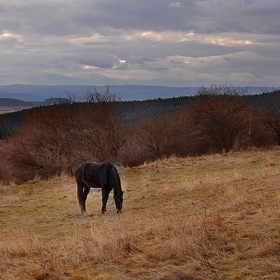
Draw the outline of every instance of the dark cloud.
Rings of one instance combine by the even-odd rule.
[[[105,53],[94,53],[92,54],[83,55],[79,58],[77,58],[77,62],[83,66],[89,66],[101,68],[110,68],[117,67],[120,63],[120,59],[115,56],[111,54]]]
[[[177,1],[165,0],[130,0],[109,0],[97,1],[85,0],[81,1],[73,0],[39,1],[27,0],[2,0],[0,6],[0,57],[1,61],[0,84],[17,83],[40,83],[44,82],[58,84],[73,81],[87,84],[94,79],[93,83],[97,85],[106,81],[121,84],[135,82],[141,84],[163,83],[163,85],[196,86],[206,82],[210,84],[214,82],[253,85],[269,84],[278,85],[279,64],[280,0],[181,0]]]

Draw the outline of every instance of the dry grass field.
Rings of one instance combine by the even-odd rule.
[[[76,197],[76,186],[73,178],[62,176],[49,181],[34,180],[20,186],[0,186],[1,196],[0,210],[1,214],[0,227],[0,279],[9,279],[74,279],[78,280],[95,279],[103,280],[110,279],[158,279],[165,280],[186,279],[190,280],[207,279],[280,279],[280,149],[276,148],[269,150],[254,150],[245,152],[189,158],[173,158],[162,160],[135,168],[119,168],[124,192],[123,214],[117,215],[112,196],[109,200],[106,215],[101,215],[101,191],[92,190],[87,200],[88,216],[81,216]]]

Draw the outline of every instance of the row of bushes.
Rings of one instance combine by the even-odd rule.
[[[33,109],[26,113],[19,128],[2,143],[0,149],[0,180],[7,182],[21,183],[38,176],[44,179],[65,172],[72,174],[79,163],[86,161],[101,161],[108,159],[125,166],[134,166],[150,161],[174,155],[182,157],[200,155],[210,153],[219,153],[240,150],[253,146],[260,147],[273,145],[278,142],[278,126],[274,117],[243,102],[240,97],[243,93],[232,87],[215,87],[210,90],[203,88],[199,91],[197,100],[180,112],[165,114],[160,113],[157,117],[142,119],[132,124],[126,124],[123,120],[126,114],[120,110],[120,102],[116,101],[114,96],[106,92],[105,100],[100,94],[96,92],[90,93],[86,102],[71,102],[64,104]]]

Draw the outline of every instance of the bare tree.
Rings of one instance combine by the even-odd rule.
[[[233,150],[237,147],[236,142],[244,144],[245,138],[249,142],[248,135],[250,132],[250,128],[253,112],[251,107],[244,103],[240,97],[246,94],[246,89],[242,89],[229,86],[221,86],[213,85],[209,88],[202,87],[198,91],[198,99],[191,107],[191,114],[194,125],[200,132],[200,137],[203,138],[207,145],[213,152],[219,152]]]
[[[170,114],[165,116],[139,121],[136,128],[137,138],[151,156],[152,160],[159,158],[167,157],[178,154],[179,150],[181,152],[180,146],[181,136],[182,129],[181,129],[177,114]]]
[[[97,92],[93,92],[94,97],[90,98],[90,93],[88,93],[89,102],[60,104],[38,108],[26,113],[20,127],[16,132],[9,140],[5,146],[5,159],[6,163],[12,166],[10,177],[21,182],[31,179],[37,175],[44,178],[60,173],[64,171],[71,173],[72,167],[79,162],[86,160],[92,160],[101,161],[106,159],[117,160],[120,147],[125,143],[126,137],[121,117],[116,109],[116,103],[113,94],[110,98],[109,92],[106,92],[106,97],[102,98]],[[98,100],[101,102],[93,102],[93,100]]]
[[[119,150],[126,141],[125,128],[122,122],[122,114],[118,110],[116,95],[110,93],[110,89],[108,85],[103,93],[97,91],[96,87],[88,89],[84,96],[84,101],[78,110],[76,110],[75,117],[72,124],[71,135],[73,141],[77,147],[80,147],[80,151],[79,155],[80,159],[88,159],[100,161],[107,159],[112,159],[116,160],[118,157]]]
[[[279,146],[280,144],[280,89],[274,88],[270,89],[268,88],[264,90],[263,91],[262,98],[260,102],[262,104],[257,104],[257,106],[264,110],[271,118],[271,127],[272,125],[274,131],[277,136],[277,141]]]

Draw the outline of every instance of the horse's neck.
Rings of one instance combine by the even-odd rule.
[[[115,194],[119,194],[123,191],[122,190],[120,183],[119,183],[115,185],[114,184],[113,190]]]

